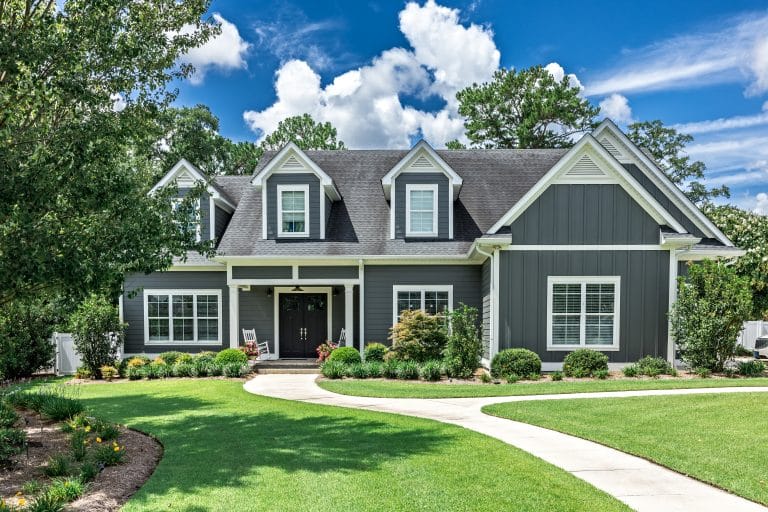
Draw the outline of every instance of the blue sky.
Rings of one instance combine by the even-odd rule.
[[[223,26],[220,37],[185,58],[199,69],[192,79],[179,84],[178,104],[206,103],[221,120],[221,134],[237,140],[258,140],[285,116],[308,112],[317,119],[332,122],[350,147],[405,147],[421,136],[437,147],[462,134],[462,121],[456,112],[455,92],[474,81],[486,81],[498,66],[521,68],[537,64],[546,65],[555,76],[569,75],[583,87],[582,94],[622,126],[633,120],[660,119],[696,136],[689,153],[708,164],[708,180],[714,185],[725,183],[732,188],[732,203],[768,214],[768,4],[764,1],[629,2],[601,1],[548,3],[494,0],[442,1],[292,1],[256,2],[213,0],[209,13]]]

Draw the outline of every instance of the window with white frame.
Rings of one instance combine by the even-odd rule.
[[[172,200],[174,212],[181,213],[181,219],[177,220],[180,230],[187,232],[195,232],[196,241],[201,241],[201,215],[200,198],[190,203],[182,198],[176,198]]]
[[[147,344],[217,344],[221,342],[221,290],[144,290],[145,324],[145,339]]]
[[[414,286],[404,285],[404,286],[393,286],[393,324],[399,322],[402,311],[411,310],[421,310],[431,315],[444,314],[452,310],[453,298],[453,288],[451,285],[437,286]]]
[[[278,236],[309,236],[309,185],[278,185],[277,188]]]
[[[619,346],[619,314],[620,276],[572,277],[558,277],[550,276],[548,280],[548,300],[547,345],[548,350],[568,350],[587,347],[603,350],[617,350]]]
[[[438,196],[438,184],[432,184],[420,185],[414,184],[406,184],[406,236],[437,236]]]

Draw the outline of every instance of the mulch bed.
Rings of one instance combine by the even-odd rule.
[[[162,445],[152,437],[134,430],[121,426],[119,438],[120,446],[125,446],[125,455],[121,464],[107,467],[88,485],[87,492],[80,498],[67,506],[66,510],[76,511],[105,512],[117,511],[144,483],[150,477],[162,456],[163,450]],[[26,425],[24,429],[27,434],[29,447],[27,452],[16,457],[18,462],[13,469],[0,471],[0,496],[5,498],[9,504],[15,503],[15,494],[21,490],[24,483],[34,479],[45,485],[51,480],[42,471],[51,456],[60,453],[68,454],[70,447],[69,434],[61,431],[59,423],[50,421],[31,411],[20,411],[19,413]]]

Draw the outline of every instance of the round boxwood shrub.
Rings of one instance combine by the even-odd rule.
[[[382,362],[386,353],[390,350],[384,345],[380,343],[374,342],[366,345],[365,350],[365,357],[366,361],[377,361]]]
[[[397,378],[403,380],[417,380],[419,377],[419,365],[414,361],[403,361],[398,364],[397,371]]]
[[[345,376],[346,370],[346,365],[339,361],[325,361],[321,366],[321,372],[326,378],[333,379],[339,379]]]
[[[491,375],[495,378],[504,378],[511,374],[515,374],[519,376],[539,375],[541,371],[541,360],[537,354],[529,350],[521,348],[503,350],[494,356],[491,365]]]
[[[361,362],[361,358],[360,354],[356,348],[352,347],[339,347],[332,351],[329,357],[329,361],[338,361],[345,364],[349,365]]]
[[[563,370],[566,376],[573,377],[590,377],[600,370],[608,370],[608,356],[600,352],[589,349],[578,349],[568,354],[564,359]]]
[[[652,377],[664,374],[670,374],[672,367],[668,361],[661,357],[645,356],[636,363],[637,370],[640,374]]]
[[[442,365],[440,361],[431,360],[422,364],[420,368],[420,375],[422,379],[429,381],[436,381],[440,380],[442,372]]]
[[[234,363],[242,365],[246,365],[248,361],[247,355],[243,352],[237,349],[229,348],[221,351],[217,354],[215,358],[215,362],[225,366]]]

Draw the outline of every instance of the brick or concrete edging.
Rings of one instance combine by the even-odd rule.
[[[596,443],[536,426],[482,414],[481,407],[491,404],[518,401],[670,395],[721,393],[768,392],[768,387],[740,388],[711,388],[614,392],[553,395],[439,399],[402,399],[359,397],[335,394],[318,387],[313,375],[274,375],[258,375],[244,384],[244,389],[251,393],[272,397],[325,405],[365,409],[431,419],[464,427],[495,438],[528,452],[575,475],[639,511],[656,511],[735,512],[768,511],[765,507],[652,463],[648,461]]]

